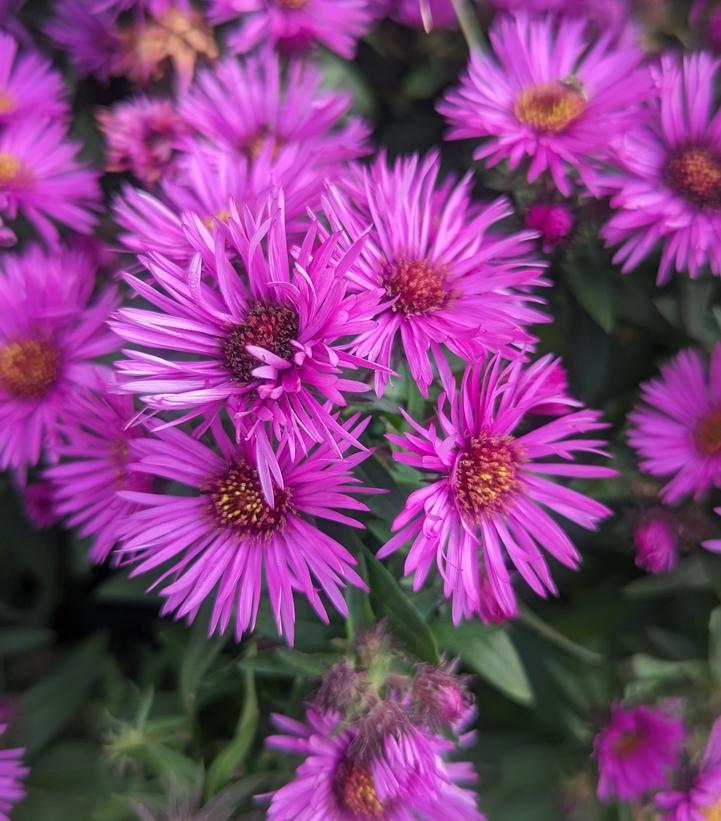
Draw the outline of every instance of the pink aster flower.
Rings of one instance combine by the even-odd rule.
[[[30,51],[19,50],[18,44],[14,38],[0,31],[0,124],[4,125],[30,117],[62,118],[67,114],[68,108],[64,83],[59,73],[54,70],[50,61]]]
[[[698,277],[707,264],[715,275],[721,276],[721,244],[715,240],[721,228],[721,110],[713,105],[718,63],[707,54],[693,54],[678,62],[670,58],[663,59],[659,78],[660,100],[647,124],[629,133],[617,147],[614,162],[618,172],[608,174],[605,182],[612,193],[611,203],[614,213],[601,232],[608,244],[620,246],[614,258],[626,273],[631,271],[659,245],[663,248],[658,274],[658,283],[667,282],[673,270],[687,270],[692,278]]]
[[[186,410],[189,417],[227,407],[238,426],[245,417],[252,419],[260,470],[266,473],[274,459],[262,426],[269,425],[284,447],[304,448],[308,441],[323,442],[334,432],[341,438],[350,434],[336,422],[331,408],[346,405],[345,394],[367,391],[367,384],[347,378],[343,371],[372,366],[366,361],[349,353],[341,341],[370,329],[379,294],[369,291],[358,295],[348,294],[346,273],[361,248],[357,242],[340,258],[337,235],[317,243],[318,225],[313,221],[298,250],[289,255],[282,200],[271,199],[256,217],[246,208],[241,215],[233,205],[226,221],[218,223],[214,231],[196,219],[192,236],[199,251],[188,270],[158,255],[140,259],[150,272],[151,282],[129,275],[127,281],[150,308],[122,308],[112,326],[124,338],[145,350],[126,350],[127,359],[117,364],[125,379],[124,389],[141,394],[149,407],[161,410]],[[240,262],[242,274],[233,266]]]
[[[27,485],[21,490],[24,510],[27,520],[37,529],[44,529],[55,525],[60,519],[55,508],[55,489],[51,482],[44,480],[40,480]]]
[[[541,277],[543,265],[529,258],[532,232],[506,234],[496,230],[496,224],[512,213],[511,205],[504,197],[488,204],[474,204],[470,194],[471,179],[469,174],[456,185],[454,180],[438,181],[440,165],[437,152],[422,159],[416,155],[395,161],[390,169],[383,154],[367,169],[360,170],[344,189],[331,187],[325,209],[331,224],[344,230],[351,244],[369,234],[357,261],[347,273],[352,288],[359,293],[385,291],[387,299],[374,327],[356,337],[353,352],[389,369],[399,357],[398,346],[424,396],[434,378],[429,353],[440,369],[445,370],[443,348],[469,361],[499,350],[511,355],[535,338],[524,327],[548,318],[533,305],[543,301],[529,293],[529,287],[547,284]],[[388,369],[376,373],[375,386],[379,395],[386,389]]]
[[[143,185],[153,186],[171,168],[177,152],[183,146],[187,128],[181,117],[176,113],[173,103],[170,99],[140,97],[99,111],[97,118],[106,141],[106,170],[112,172],[131,171]]]
[[[524,216],[524,223],[526,227],[539,233],[544,253],[552,253],[558,245],[564,241],[572,231],[575,221],[573,213],[569,207],[561,203],[546,204],[538,203],[529,207]]]
[[[677,764],[686,735],[682,721],[663,710],[641,705],[629,709],[617,704],[613,706],[609,722],[596,737],[594,746],[599,768],[598,796],[603,800],[616,798],[627,801],[639,798],[647,792],[668,786],[671,773]]]
[[[99,209],[100,193],[96,172],[87,167],[77,159],[78,144],[68,138],[64,126],[59,122],[29,117],[0,130],[0,212],[12,220],[19,214],[27,218],[46,241],[56,241],[59,234],[53,222],[59,222],[81,233],[91,233],[95,222],[94,212]]]
[[[554,481],[553,477],[595,478],[616,475],[611,468],[575,463],[576,454],[604,454],[602,441],[591,436],[606,425],[595,410],[574,410],[544,424],[534,412],[534,404],[550,401],[544,386],[554,360],[546,355],[528,368],[519,361],[504,364],[500,356],[466,369],[459,391],[439,396],[437,419],[425,428],[402,412],[414,432],[387,436],[399,449],[393,459],[438,476],[433,482],[412,493],[391,528],[396,533],[378,554],[381,559],[411,541],[404,574],[414,573],[414,589],[418,589],[436,564],[444,580],[444,595],[452,599],[453,622],[484,613],[484,585],[491,584],[494,600],[491,612],[512,613],[516,607],[506,556],[537,595],[557,592],[541,550],[545,550],[566,566],[576,569],[581,559],[574,545],[549,512],[594,531],[600,520],[612,513],[607,507]],[[553,401],[572,407],[579,405],[561,392]]]
[[[689,16],[689,25],[698,32],[705,46],[717,53],[721,50],[721,7],[716,0],[693,0]]]
[[[644,55],[632,45],[612,45],[610,33],[601,34],[592,44],[584,33],[584,20],[531,18],[523,12],[514,17],[499,16],[490,32],[494,55],[473,52],[469,68],[458,89],[451,91],[437,108],[452,123],[449,138],[488,138],[474,152],[476,159],[484,159],[489,167],[507,159],[512,170],[528,157],[528,180],[532,182],[547,170],[560,192],[567,196],[572,189],[568,171],[573,168],[592,192],[599,193],[596,161],[607,157],[609,144],[637,125],[641,116],[640,104],[650,98],[651,86],[649,72],[639,66]]]
[[[633,540],[636,547],[636,565],[648,572],[655,574],[671,572],[676,566],[678,561],[679,524],[673,515],[662,509],[658,509],[648,512],[637,524],[633,533]]]
[[[399,2],[392,4],[391,11],[392,18],[408,26],[419,27],[428,27],[429,29],[457,27],[458,22],[452,0],[400,0]]]
[[[277,53],[265,48],[260,54],[248,56],[241,65],[237,59],[227,58],[211,70],[201,72],[194,86],[180,100],[180,113],[186,121],[212,144],[243,154],[251,160],[264,152],[276,155],[285,146],[302,147],[306,164],[313,165],[322,185],[322,176],[337,173],[341,163],[368,154],[369,126],[358,117],[348,116],[352,105],[351,96],[345,91],[322,89],[323,77],[317,68],[301,60],[291,59],[285,69]]]
[[[655,796],[655,805],[663,814],[663,821],[716,821],[721,811],[721,719],[717,719],[712,727],[705,752],[697,767],[690,773],[687,784],[681,789],[662,791]]]
[[[60,462],[45,470],[44,475],[53,485],[53,510],[60,517],[64,518],[68,527],[78,527],[80,537],[91,539],[90,558],[99,563],[105,560],[118,540],[121,527],[137,506],[118,495],[121,490],[150,491],[150,483],[144,475],[133,473],[128,466],[134,441],[145,433],[143,426],[134,423],[136,415],[131,396],[112,393],[101,381],[93,389],[77,393],[65,409],[55,431],[58,440],[52,452]]]
[[[628,0],[487,0],[490,4],[498,10],[513,13],[525,12],[538,15],[549,12],[571,18],[580,18],[591,24],[595,32],[611,32],[615,34],[620,34],[628,27],[631,16],[631,10]]]
[[[349,821],[362,818],[402,821],[421,819],[428,821],[484,821],[484,816],[477,810],[474,792],[459,785],[476,780],[470,763],[447,761],[447,756],[455,748],[450,741],[423,728],[407,726],[400,730],[384,733],[373,750],[365,754],[358,750],[359,727],[344,723],[336,713],[322,713],[308,707],[304,723],[276,714],[272,716],[273,723],[284,734],[268,737],[267,745],[284,752],[305,757],[291,782],[273,793],[268,815],[269,821]]]
[[[345,548],[313,525],[313,519],[324,519],[355,527],[363,527],[341,510],[362,511],[368,508],[353,496],[376,491],[359,486],[351,470],[371,453],[363,450],[337,457],[348,450],[348,440],[358,437],[370,419],[360,422],[356,416],[343,424],[345,438],[315,446],[305,455],[292,457],[287,449],[276,453],[277,470],[270,476],[256,459],[253,443],[241,435],[239,444],[233,444],[218,421],[212,425],[213,437],[220,453],[174,427],[158,431],[157,438],[138,439],[133,447],[138,459],[130,467],[145,475],[185,485],[191,490],[184,495],[154,492],[121,491],[121,497],[142,508],[126,518],[123,546],[117,551],[121,561],[135,563],[134,576],[164,567],[156,585],[165,601],[161,612],[192,621],[206,598],[214,598],[210,630],[223,633],[234,618],[236,640],[254,627],[263,586],[263,575],[277,629],[292,645],[294,637],[294,591],[302,592],[324,623],[329,619],[317,589],[322,589],[337,610],[347,617],[347,607],[340,590],[347,584],[366,587],[352,566],[357,562]]]
[[[94,268],[88,254],[80,250],[55,247],[50,253],[33,246],[21,255],[4,254],[0,277],[0,469],[13,468],[23,475],[26,468],[37,463],[48,435],[77,388],[94,383],[99,367],[92,360],[117,349],[117,339],[105,327],[107,317],[118,301],[115,289],[108,288],[95,300],[91,299],[94,286]]]
[[[237,52],[246,53],[261,44],[277,45],[281,50],[288,52],[303,52],[315,45],[320,44],[348,59],[355,55],[356,41],[369,30],[374,17],[368,0],[211,0],[209,16],[212,23],[221,23],[241,17],[240,25],[228,38],[228,45]]]
[[[696,350],[687,350],[680,353],[669,363],[661,367],[661,377],[652,379],[641,386],[642,401],[629,416],[631,426],[628,439],[639,455],[641,468],[652,475],[670,479],[659,493],[663,501],[671,505],[691,493],[697,502],[710,487],[721,487],[721,343],[716,344],[709,365]]]
[[[10,749],[0,749],[0,821],[10,821],[10,813],[12,809],[26,795],[23,786],[23,781],[30,769],[22,765],[22,757],[25,751],[19,747]],[[4,723],[0,723],[0,738],[6,731],[8,726]]]

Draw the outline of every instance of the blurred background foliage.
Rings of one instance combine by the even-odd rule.
[[[274,710],[297,716],[319,677],[361,626],[385,618],[400,648],[423,660],[460,656],[464,672],[473,673],[478,712],[476,745],[464,753],[478,769],[481,805],[492,821],[631,820],[631,810],[596,804],[592,738],[613,699],[680,697],[701,740],[721,704],[721,559],[695,546],[715,530],[710,505],[693,508],[699,534],[673,574],[647,577],[634,566],[631,533],[639,514],[656,499],[657,486],[639,474],[624,436],[624,421],[642,382],[679,349],[692,345],[708,350],[721,335],[721,283],[709,277],[693,282],[680,275],[662,289],[655,285],[656,258],[625,278],[612,264],[597,235],[606,204],[579,199],[577,232],[550,260],[548,297],[554,322],[539,329],[542,350],[563,355],[574,395],[604,412],[611,425],[612,452],[621,477],[593,484],[591,493],[617,512],[597,535],[571,528],[584,560],[580,574],[553,565],[561,596],[552,602],[535,599],[520,586],[522,617],[510,626],[451,625],[437,579],[415,595],[402,578],[402,554],[380,564],[374,557],[406,495],[420,483],[416,471],[393,463],[382,433],[401,426],[398,403],[420,419],[433,412],[408,379],[398,380],[383,400],[358,405],[376,417],[365,438],[378,450],[359,472],[389,493],[372,499],[365,532],[334,531],[357,555],[372,592],[348,591],[351,618],[324,626],[299,602],[296,646],[291,650],[277,639],[270,614],[264,610],[254,635],[237,645],[231,637],[207,639],[207,619],[199,618],[192,628],[157,618],[158,600],[122,571],[88,565],[84,543],[60,528],[37,532],[25,520],[18,497],[7,478],[0,486],[0,688],[14,724],[12,741],[27,748],[28,796],[15,812],[16,821],[84,820],[119,821],[135,818],[139,804],[163,819],[164,809],[187,801],[234,807],[236,818],[262,818],[264,814],[252,797],[286,782],[294,765],[262,745]],[[449,173],[474,168],[479,198],[509,192],[521,213],[535,195],[520,177],[474,167],[469,143],[442,143],[443,123],[433,104],[464,66],[468,51],[460,32],[414,32],[386,21],[362,43],[354,63],[322,55],[328,84],[352,89],[358,110],[374,123],[376,144],[391,156],[439,147]],[[124,98],[131,90],[122,83],[77,82],[66,72],[75,99],[75,131],[90,158],[102,164],[102,145],[94,123],[95,108]],[[649,45],[688,42],[672,15],[684,16],[677,2],[661,28],[649,34]],[[22,17],[36,33],[45,4],[27,2]],[[118,175],[104,180],[109,197],[122,181]]]

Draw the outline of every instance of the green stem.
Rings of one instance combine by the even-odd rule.
[[[484,50],[481,32],[478,21],[465,0],[451,0],[461,29],[471,52]],[[421,0],[422,8],[424,4]]]

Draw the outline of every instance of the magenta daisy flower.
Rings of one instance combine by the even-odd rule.
[[[560,192],[567,196],[572,190],[568,169],[574,169],[592,192],[599,193],[596,161],[607,157],[609,143],[639,124],[640,104],[649,98],[651,91],[650,74],[640,66],[643,54],[632,45],[612,45],[610,33],[602,34],[592,44],[584,33],[584,20],[544,18],[535,19],[522,12],[514,17],[500,16],[490,31],[494,55],[473,52],[469,68],[459,88],[450,92],[437,108],[452,123],[448,138],[488,138],[475,150],[474,157],[485,160],[489,167],[507,159],[512,170],[528,159],[528,180],[532,182],[547,170]]]
[[[30,117],[62,118],[67,114],[68,108],[65,87],[59,73],[54,70],[50,61],[30,51],[21,51],[14,38],[4,32],[0,32],[0,124],[4,125]]]
[[[654,797],[655,805],[663,814],[663,821],[716,821],[721,811],[721,719],[717,719],[712,728],[703,757],[692,773],[688,784],[682,789],[661,791]]]
[[[679,524],[673,516],[662,509],[658,509],[650,512],[641,519],[636,526],[633,533],[633,539],[636,549],[636,565],[650,573],[656,574],[670,572],[675,569],[678,561]]]
[[[112,108],[99,111],[97,118],[106,141],[106,170],[112,172],[130,171],[144,185],[152,186],[171,169],[178,150],[183,147],[187,129],[182,119],[176,112],[170,99],[140,97],[133,100],[117,104]]]
[[[96,300],[91,300],[94,284],[94,268],[90,256],[83,251],[55,247],[50,253],[33,246],[21,255],[5,254],[0,275],[0,469],[12,468],[23,474],[26,468],[37,463],[49,432],[68,405],[69,397],[80,388],[94,383],[99,367],[92,360],[117,349],[117,339],[104,326],[109,313],[118,303],[115,288],[106,289]]]
[[[65,128],[61,123],[34,117],[30,117],[0,130],[0,213],[14,220],[19,214],[27,218],[45,240],[56,241],[59,233],[53,222],[59,222],[81,233],[91,233],[95,222],[94,212],[99,209],[100,193],[96,172],[87,167],[77,159],[78,144],[67,137]]]
[[[686,56],[681,64],[668,57],[662,60],[659,80],[660,100],[646,126],[635,129],[616,148],[614,164],[618,169],[604,180],[612,194],[611,203],[614,213],[601,232],[608,244],[620,246],[614,258],[625,272],[632,270],[660,244],[663,248],[658,274],[658,283],[667,282],[673,270],[686,271],[696,279],[707,264],[715,275],[721,276],[721,245],[715,240],[721,228],[721,110],[713,105],[718,63],[705,53]]]
[[[594,749],[599,768],[598,796],[603,800],[614,798],[628,801],[639,798],[647,792],[668,786],[671,773],[678,763],[686,735],[682,721],[663,710],[641,705],[629,709],[617,704],[613,706],[609,722],[595,738]]]
[[[99,563],[105,560],[118,540],[120,531],[126,519],[138,506],[118,495],[121,490],[150,491],[151,484],[145,475],[134,473],[129,469],[133,442],[145,433],[144,427],[135,423],[132,397],[113,393],[100,381],[92,390],[78,392],[64,410],[56,429],[58,441],[54,444],[53,454],[60,462],[45,470],[44,476],[53,486],[53,513],[65,519],[67,527],[79,527],[79,536],[91,539],[90,558]]]
[[[515,602],[506,556],[537,595],[557,592],[541,550],[575,570],[581,559],[573,543],[549,512],[592,530],[612,511],[601,504],[546,477],[594,478],[616,475],[610,468],[574,462],[577,453],[604,454],[602,440],[588,437],[607,426],[595,410],[575,410],[545,423],[534,413],[534,405],[550,401],[572,407],[577,404],[562,393],[550,398],[544,383],[555,362],[547,355],[525,370],[520,360],[504,364],[500,357],[466,369],[459,391],[439,397],[437,422],[424,427],[403,413],[414,432],[387,437],[401,449],[393,454],[393,459],[438,476],[433,482],[412,493],[393,524],[394,537],[378,552],[381,559],[411,541],[404,574],[414,573],[414,590],[423,584],[433,566],[437,566],[444,580],[444,595],[452,599],[453,622],[490,612],[513,613]],[[491,584],[495,600],[484,610],[484,585]]]
[[[237,59],[227,58],[212,69],[201,72],[195,84],[180,100],[180,112],[186,121],[211,143],[243,154],[251,160],[265,150],[273,154],[288,145],[303,148],[306,163],[315,165],[319,174],[329,173],[343,161],[354,159],[368,153],[369,126],[358,117],[348,116],[352,105],[351,95],[347,92],[322,88],[323,78],[319,69],[301,60],[291,59],[285,68],[278,54],[265,48],[261,53],[249,56],[240,64]]]
[[[292,645],[294,637],[294,591],[302,592],[324,623],[329,619],[318,592],[317,585],[344,617],[348,610],[340,590],[347,584],[366,587],[353,568],[356,561],[344,547],[314,526],[312,518],[334,521],[354,527],[363,527],[342,510],[363,511],[368,508],[353,495],[377,492],[361,486],[351,470],[371,454],[364,450],[337,457],[349,449],[348,440],[357,438],[368,423],[355,416],[343,424],[345,438],[315,446],[305,455],[292,457],[287,449],[275,454],[276,470],[268,473],[256,458],[254,444],[242,435],[238,445],[233,444],[218,421],[212,425],[213,439],[220,452],[173,427],[158,431],[157,438],[137,439],[133,446],[138,460],[130,465],[141,474],[186,485],[190,491],[183,495],[122,490],[121,497],[142,509],[126,518],[123,546],[117,551],[121,561],[136,564],[133,576],[164,568],[156,584],[165,601],[161,612],[192,621],[206,598],[214,598],[210,631],[224,632],[233,617],[236,639],[254,628],[263,586],[263,575],[277,629]]]
[[[30,770],[22,764],[22,757],[25,749],[17,748],[11,749],[0,749],[0,821],[10,821],[10,813],[14,806],[24,798],[25,792],[22,782]],[[0,723],[0,738],[7,731],[7,724]]]
[[[272,716],[273,723],[284,734],[271,736],[266,740],[269,746],[287,753],[304,756],[292,782],[273,793],[268,815],[269,821],[351,821],[355,819],[378,819],[384,821],[410,821],[415,818],[430,821],[484,821],[484,816],[477,810],[474,792],[459,785],[476,780],[470,763],[446,761],[448,754],[454,747],[450,741],[423,728],[407,726],[395,733],[389,731],[373,754],[365,756],[358,754],[358,727],[344,723],[336,713],[324,713],[308,707],[304,723],[276,714]]]
[[[628,439],[639,455],[641,468],[654,476],[670,479],[659,493],[664,502],[672,504],[690,494],[698,501],[710,487],[721,487],[721,342],[715,346],[709,365],[695,350],[683,351],[661,369],[661,377],[652,379],[641,386],[642,401],[629,416],[631,424]]]
[[[225,223],[219,223],[213,232],[197,219],[195,225],[198,254],[188,271],[157,255],[142,259],[152,278],[150,283],[130,275],[126,280],[151,308],[122,308],[112,325],[121,337],[147,350],[126,350],[127,359],[118,363],[127,390],[142,394],[144,402],[157,410],[186,410],[189,417],[227,407],[238,426],[247,417],[252,419],[261,471],[274,460],[262,426],[267,423],[284,446],[303,449],[309,441],[324,442],[333,432],[342,438],[350,434],[336,423],[332,408],[346,405],[345,394],[367,391],[367,384],[347,378],[343,371],[372,366],[364,360],[347,352],[341,341],[370,329],[379,295],[371,291],[358,295],[347,294],[346,272],[360,250],[356,244],[337,260],[338,236],[333,236],[317,244],[318,225],[314,222],[291,260],[286,235],[282,201],[269,200],[262,212],[254,217],[247,208],[241,216],[233,205]],[[233,266],[237,260],[242,266],[242,276]]]
[[[424,159],[415,156],[396,160],[390,169],[383,154],[369,168],[358,172],[345,189],[330,188],[325,210],[331,224],[344,230],[351,243],[369,235],[347,278],[357,293],[385,291],[387,299],[377,319],[377,325],[356,336],[353,352],[385,367],[376,374],[375,386],[379,396],[385,389],[391,364],[400,357],[398,346],[424,396],[434,378],[429,353],[441,369],[445,369],[443,348],[469,361],[499,350],[511,355],[534,339],[524,327],[548,318],[533,305],[542,301],[528,292],[531,286],[547,284],[541,277],[543,265],[529,258],[534,233],[528,232],[505,234],[494,229],[496,224],[514,212],[505,198],[481,206],[470,201],[471,177],[466,175],[457,185],[451,179],[439,184],[439,156],[434,151]]]
[[[373,21],[373,14],[368,0],[211,0],[209,16],[212,23],[221,23],[241,17],[240,25],[228,38],[228,45],[237,52],[245,53],[262,44],[276,45],[282,50],[288,52],[303,52],[315,45],[322,45],[348,59],[354,56],[356,49],[356,41],[368,31]]]

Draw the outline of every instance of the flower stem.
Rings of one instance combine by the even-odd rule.
[[[477,19],[468,5],[466,0],[451,0],[453,6],[461,29],[466,40],[470,51],[483,51],[484,49],[481,32]],[[423,0],[421,0],[422,7],[424,4]]]

